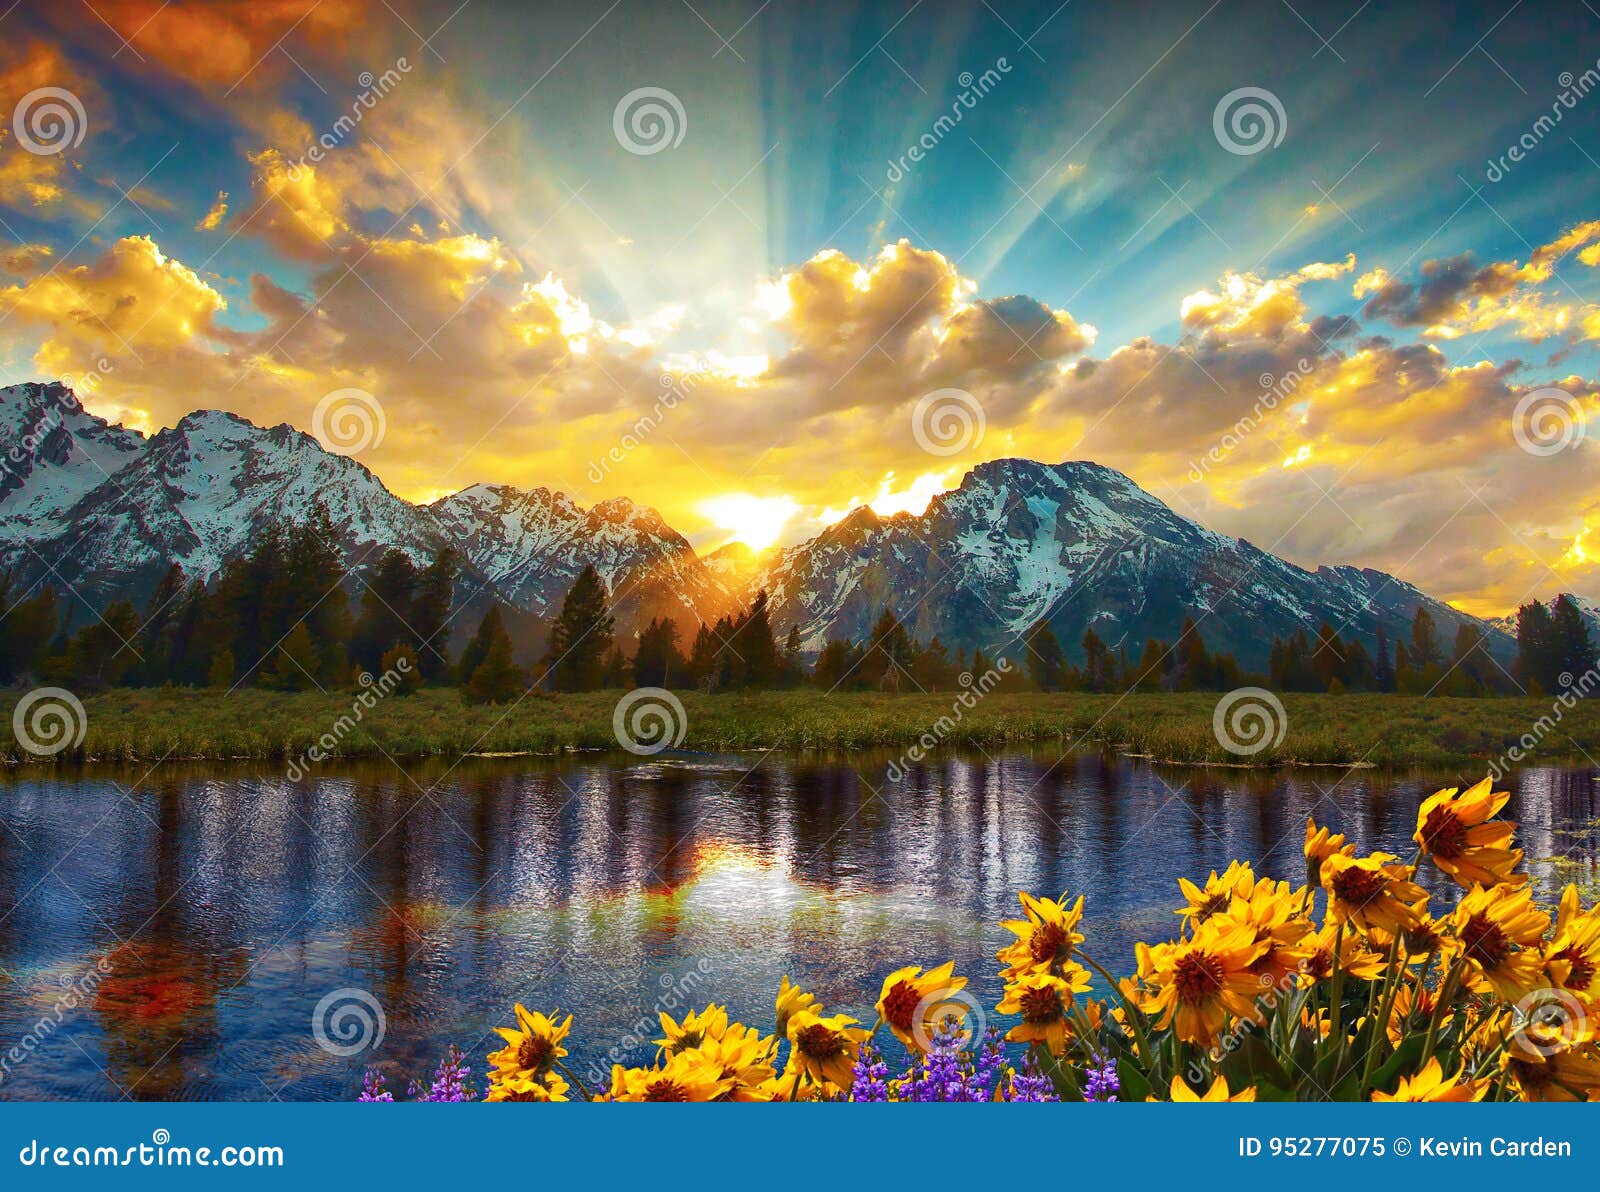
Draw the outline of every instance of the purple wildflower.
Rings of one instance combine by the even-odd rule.
[[[385,1076],[375,1068],[369,1068],[363,1078],[362,1091],[358,1098],[358,1102],[364,1103],[393,1102],[395,1097],[385,1089]]]
[[[849,1097],[851,1101],[869,1103],[885,1103],[889,1100],[887,1081],[888,1069],[880,1052],[872,1041],[866,1040],[860,1048],[857,1061],[853,1068],[853,1082]]]
[[[1033,1055],[1029,1054],[1025,1057],[1022,1068],[1012,1073],[1010,1084],[1004,1099],[1011,1102],[1059,1102],[1059,1097],[1050,1078],[1041,1071]]]
[[[1114,1102],[1118,1100],[1117,1094],[1120,1089],[1120,1082],[1115,1062],[1109,1057],[1096,1057],[1098,1061],[1087,1069],[1085,1087],[1085,1100],[1092,1102]]]

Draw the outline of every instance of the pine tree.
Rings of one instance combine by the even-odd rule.
[[[514,662],[511,640],[498,613],[498,606],[493,606],[482,622],[474,641],[481,641],[483,648],[481,658],[463,687],[462,696],[469,703],[501,703],[516,699],[525,688],[525,677]]]
[[[1561,594],[1554,602],[1551,615],[1555,665],[1554,686],[1546,685],[1546,691],[1569,691],[1596,667],[1595,647],[1580,609],[1568,594]],[[1592,686],[1592,679],[1585,687]]]
[[[1436,632],[1435,620],[1425,605],[1418,604],[1413,620],[1408,654],[1412,667],[1419,672],[1442,663],[1442,655]]]
[[[732,642],[733,653],[738,662],[739,675],[738,680],[741,685],[764,688],[776,686],[782,666],[770,621],[768,592],[761,590],[756,596],[750,608],[737,625]]]
[[[351,654],[356,664],[369,672],[380,672],[382,655],[397,644],[414,640],[407,621],[419,578],[417,568],[405,552],[390,547],[380,558],[372,574],[362,585],[359,613],[351,633]]]
[[[859,673],[860,654],[854,644],[847,639],[835,638],[826,642],[813,668],[813,679],[816,685],[826,691],[831,691],[837,688],[851,688],[860,684]]]
[[[1085,658],[1083,671],[1085,685],[1089,691],[1100,692],[1111,690],[1114,680],[1114,659],[1109,649],[1093,629],[1085,630],[1081,643]]]
[[[674,684],[681,686],[686,677],[687,665],[677,647],[678,631],[675,623],[667,618],[653,619],[640,634],[632,669],[633,684],[638,687],[666,688]]]
[[[1211,685],[1211,661],[1193,617],[1186,616],[1181,627],[1176,649],[1178,689],[1188,691],[1207,689]]]
[[[268,660],[263,678],[265,685],[283,691],[303,691],[315,688],[319,664],[316,648],[309,630],[303,621],[295,625],[278,645],[274,654]]]
[[[870,688],[898,692],[910,684],[910,670],[915,654],[915,645],[899,619],[891,609],[886,607],[871,629],[860,666],[861,679]]]
[[[44,661],[58,626],[57,598],[53,588],[46,586],[33,595],[12,591],[9,576],[0,576],[0,685],[8,685],[32,675]]]
[[[555,690],[578,691],[599,689],[603,681],[605,660],[612,647],[614,620],[608,608],[609,594],[593,565],[586,565],[566,595],[552,633],[547,670],[548,681]]]
[[[420,689],[422,682],[420,665],[415,648],[409,642],[399,642],[384,653],[380,659],[380,672],[377,679],[391,679],[390,694],[397,696],[408,696]]]
[[[1065,684],[1067,661],[1059,641],[1047,621],[1041,620],[1030,630],[1026,640],[1029,652],[1029,671],[1036,686],[1042,691],[1061,691]]]
[[[215,689],[231,689],[235,675],[235,660],[232,650],[225,648],[213,654],[207,667],[206,680],[207,687]]]
[[[1378,622],[1376,632],[1376,648],[1374,666],[1374,679],[1377,690],[1381,692],[1393,692],[1395,688],[1395,672],[1392,658],[1383,624]]]
[[[956,673],[946,648],[936,634],[926,646],[916,652],[912,665],[912,677],[919,687],[928,692],[949,690],[956,681]]]
[[[445,547],[419,575],[408,618],[413,643],[416,648],[422,679],[430,683],[444,680],[450,669],[448,657],[448,627],[454,600],[454,592],[460,570],[457,555],[453,548]]]
[[[1550,611],[1542,602],[1535,600],[1519,608],[1517,623],[1518,656],[1517,667],[1518,676],[1525,688],[1536,681],[1542,690],[1549,691],[1554,678],[1559,672],[1558,660],[1560,652]]]

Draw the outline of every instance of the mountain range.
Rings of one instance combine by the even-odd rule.
[[[116,597],[142,600],[174,561],[190,579],[209,580],[274,520],[303,520],[319,501],[327,508],[355,586],[384,548],[395,547],[424,562],[451,545],[464,561],[458,600],[469,605],[505,604],[532,639],[553,614],[579,570],[592,563],[612,591],[620,636],[630,636],[652,617],[671,616],[689,637],[697,623],[736,610],[765,588],[779,636],[795,624],[808,654],[834,635],[861,639],[884,606],[892,606],[920,640],[937,634],[949,647],[999,649],[1044,618],[1072,654],[1086,629],[1136,654],[1146,637],[1174,639],[1186,615],[1198,620],[1207,645],[1234,653],[1247,666],[1263,665],[1273,639],[1327,623],[1372,645],[1380,623],[1391,640],[1405,636],[1418,606],[1429,608],[1447,647],[1462,622],[1483,628],[1493,654],[1508,660],[1516,647],[1503,622],[1479,621],[1382,572],[1343,565],[1306,569],[1182,517],[1121,473],[1094,463],[1005,459],[982,463],[920,513],[882,517],[863,507],[808,541],[761,555],[729,546],[704,558],[654,510],[619,497],[585,508],[551,489],[478,484],[424,506],[401,500],[359,461],[326,451],[314,438],[285,424],[264,429],[234,414],[202,409],[149,436],[83,411],[69,388],[51,382],[0,387],[0,569],[29,587],[46,582],[74,595],[66,604],[79,622]]]

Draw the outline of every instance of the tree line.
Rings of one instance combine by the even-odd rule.
[[[70,634],[56,591],[14,592],[11,578],[0,574],[0,686],[37,681],[86,689],[119,686],[261,687],[289,691],[343,688],[363,674],[399,673],[402,694],[423,685],[458,687],[469,702],[506,702],[534,686],[560,692],[648,686],[707,691],[819,687],[825,690],[943,691],[990,672],[996,664],[980,650],[951,649],[936,636],[919,642],[891,609],[883,609],[864,641],[832,637],[807,666],[797,626],[790,626],[780,646],[765,590],[744,609],[700,625],[686,642],[672,619],[654,618],[637,634],[630,655],[616,633],[610,593],[592,565],[578,574],[551,626],[547,651],[531,668],[518,663],[502,609],[492,603],[456,658],[447,647],[461,566],[449,547],[424,566],[396,548],[382,553],[353,602],[346,594],[335,529],[320,506],[306,523],[269,527],[208,586],[170,567],[141,611],[128,600],[113,601],[98,618]],[[1596,667],[1596,649],[1578,605],[1565,595],[1548,606],[1536,600],[1518,610],[1516,665],[1508,672],[1489,652],[1482,629],[1462,624],[1447,647],[1428,608],[1418,607],[1406,638],[1391,643],[1379,622],[1373,648],[1328,626],[1273,641],[1265,673],[1249,673],[1230,653],[1208,649],[1193,617],[1185,620],[1175,642],[1149,638],[1138,651],[1108,645],[1091,626],[1079,640],[1079,661],[1073,661],[1048,623],[1038,622],[1011,650],[1015,663],[998,677],[1000,690],[1085,691],[1225,691],[1252,684],[1290,692],[1383,692],[1472,696],[1568,691]]]

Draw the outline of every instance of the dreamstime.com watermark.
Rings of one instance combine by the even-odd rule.
[[[411,659],[402,656],[376,680],[369,672],[361,672],[358,681],[364,689],[352,700],[349,712],[340,716],[326,732],[309,748],[290,760],[286,773],[290,781],[299,782],[306,778],[312,767],[329,759],[340,743],[363,721],[365,714],[395,690],[412,670]]]
[[[904,778],[910,765],[920,763],[950,737],[969,711],[996,688],[1004,676],[1010,674],[1013,668],[1009,659],[1001,658],[977,678],[969,671],[961,673],[958,680],[963,689],[952,702],[950,712],[942,715],[927,728],[918,740],[889,765],[886,774],[888,780],[898,782]]]
[[[588,461],[587,477],[592,484],[599,485],[615,466],[619,465],[659,427],[667,415],[688,398],[697,383],[692,377],[682,381],[670,373],[664,373],[659,377],[660,393],[649,412],[641,416],[602,457]]]
[[[148,1143],[138,1143],[122,1147],[102,1145],[56,1145],[33,1138],[18,1151],[18,1163],[26,1167],[113,1167],[284,1167],[286,1161],[284,1147],[275,1145],[224,1145],[219,1148],[171,1145],[171,1131],[157,1127]]]
[[[1266,415],[1272,413],[1298,390],[1302,382],[1315,368],[1314,362],[1304,356],[1279,378],[1270,373],[1262,373],[1259,378],[1261,390],[1250,411],[1240,417],[1204,455],[1190,463],[1187,474],[1190,483],[1199,483],[1211,469],[1223,463],[1263,421]]]
[[[898,183],[961,123],[966,113],[976,108],[978,102],[990,93],[1013,69],[1007,58],[1003,56],[997,58],[994,65],[975,76],[971,71],[964,71],[956,78],[961,91],[952,102],[948,113],[942,113],[925,132],[912,143],[900,157],[887,162],[886,178],[891,183]]]
[[[1521,163],[1555,128],[1562,120],[1566,112],[1575,109],[1579,101],[1585,98],[1600,85],[1600,60],[1577,76],[1565,70],[1556,79],[1561,90],[1550,106],[1550,114],[1541,114],[1507,149],[1499,158],[1486,162],[1485,177],[1491,183],[1497,183],[1509,174],[1514,166]]]
[[[1562,692],[1555,697],[1548,712],[1538,718],[1516,742],[1489,763],[1489,776],[1497,783],[1509,773],[1511,767],[1524,761],[1550,733],[1560,725],[1568,712],[1600,685],[1600,671],[1592,668],[1575,678],[1567,671],[1557,677]]]
[[[353,456],[360,452],[380,445],[386,432],[386,416],[379,400],[363,389],[346,387],[330,391],[319,400],[312,413],[311,433],[326,450],[336,455]]]
[[[362,89],[351,103],[349,112],[341,115],[328,130],[324,131],[299,159],[290,165],[288,173],[291,180],[297,182],[308,167],[320,164],[327,155],[346,141],[368,113],[376,107],[378,101],[390,94],[413,68],[406,57],[400,55],[393,66],[376,76],[371,71],[362,71],[356,82]]]
[[[59,979],[62,992],[50,1009],[0,1056],[0,1085],[4,1085],[11,1072],[28,1061],[49,1042],[70,1015],[79,1009],[112,971],[108,959],[101,957],[91,969],[79,975],[65,974]]]
[[[708,959],[702,959],[683,974],[663,973],[657,980],[662,991],[649,1012],[641,1014],[606,1053],[605,1062],[591,1060],[585,1075],[593,1085],[607,1085],[611,1078],[611,1066],[627,1059],[638,1049],[654,1041],[660,1032],[660,1015],[665,1014],[671,1017],[699,1002],[698,991],[706,978],[714,972],[716,966]]]

